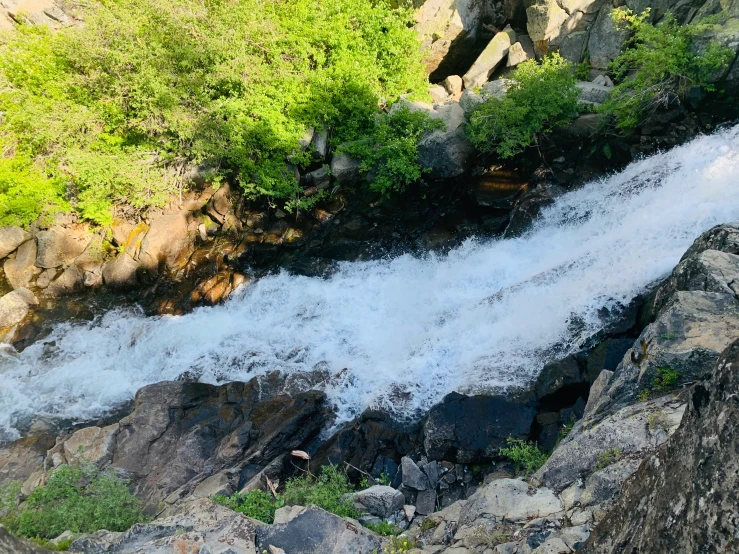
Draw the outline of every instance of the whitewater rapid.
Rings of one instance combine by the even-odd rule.
[[[415,416],[452,391],[476,392],[502,390],[531,381],[546,361],[577,349],[604,325],[598,314],[603,307],[617,310],[671,270],[694,239],[715,224],[739,220],[739,126],[629,165],[623,172],[587,185],[558,199],[523,237],[499,240],[469,240],[447,255],[403,256],[388,260],[343,263],[330,278],[312,278],[281,273],[263,278],[218,307],[200,308],[185,316],[146,317],[132,310],[112,311],[92,322],[59,324],[49,336],[18,354],[8,347],[0,353],[0,436],[14,436],[18,425],[36,416],[82,420],[102,415],[130,400],[140,386],[176,378],[186,371],[201,375],[200,380],[211,383],[244,380],[275,370],[291,373],[322,367],[341,377],[330,381],[325,390],[336,408],[339,422],[349,420],[369,406],[393,410],[399,416]]]

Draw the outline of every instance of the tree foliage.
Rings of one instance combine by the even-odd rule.
[[[574,72],[571,64],[557,54],[552,54],[539,63],[529,60],[519,65],[512,75],[513,83],[503,98],[489,98],[474,108],[469,118],[467,133],[473,144],[482,152],[494,151],[503,158],[509,158],[537,142],[539,136],[571,120],[577,113],[578,90],[575,86]]]
[[[699,40],[705,33],[710,22],[683,25],[669,12],[656,26],[649,22],[650,9],[638,14],[627,9],[619,8],[613,11],[612,16],[618,26],[629,29],[632,33],[626,49],[611,63],[610,70],[619,83],[609,98],[601,107],[602,112],[611,115],[620,131],[629,132],[642,123],[649,115],[682,99],[687,88],[698,84],[708,90],[714,90],[715,75],[722,72],[733,59],[733,51],[712,40],[699,47]]]
[[[0,37],[0,144],[10,168],[24,184],[21,191],[0,182],[0,194],[10,199],[10,204],[0,204],[0,218],[26,221],[45,210],[63,207],[66,199],[87,219],[107,224],[113,203],[124,202],[141,209],[161,203],[179,187],[185,164],[206,164],[239,183],[250,197],[265,196],[282,202],[300,199],[300,190],[285,161],[289,155],[296,164],[307,163],[310,153],[301,151],[298,141],[310,127],[330,127],[334,143],[361,138],[373,127],[378,105],[390,104],[403,93],[420,93],[426,85],[410,10],[392,7],[390,0],[101,0],[84,12],[85,25],[53,31],[43,27],[21,27]],[[8,206],[28,195],[23,214]]]

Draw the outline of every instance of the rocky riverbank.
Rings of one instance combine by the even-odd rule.
[[[23,481],[22,496],[28,496],[55,468],[82,458],[126,477],[156,520],[123,533],[103,532],[74,541],[72,552],[169,552],[173,547],[237,553],[263,552],[349,553],[379,551],[392,539],[382,538],[355,521],[345,520],[316,508],[281,508],[270,526],[211,503],[209,498],[279,482],[308,464],[330,462],[388,481],[354,496],[363,523],[388,519],[405,531],[409,551],[452,554],[511,553],[619,552],[624,539],[642,548],[660,548],[663,540],[679,551],[695,551],[695,545],[715,545],[705,551],[725,551],[734,535],[727,528],[732,511],[716,495],[732,495],[731,397],[736,394],[734,372],[739,321],[734,283],[739,272],[739,224],[717,226],[697,239],[667,280],[634,311],[629,332],[603,341],[589,352],[548,365],[531,393],[510,397],[469,397],[451,394],[415,428],[396,424],[382,414],[369,412],[327,440],[319,434],[332,419],[320,390],[333,376],[320,374],[285,377],[276,374],[219,387],[188,382],[152,384],[138,392],[133,412],[112,425],[32,435],[6,447],[0,460],[1,479]],[[498,453],[508,437],[549,441],[555,449],[543,466],[526,480]],[[665,514],[669,505],[684,524],[676,534]],[[576,420],[566,436],[554,445],[561,426]],[[662,533],[647,532],[642,517],[651,518]],[[310,454],[310,463],[289,453],[296,449]],[[717,478],[723,483],[720,493],[712,492]],[[715,521],[716,532],[709,531],[707,520]]]

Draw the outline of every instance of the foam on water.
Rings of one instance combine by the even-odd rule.
[[[213,383],[244,379],[276,369],[289,373],[309,371],[321,363],[333,373],[349,368],[326,388],[342,422],[371,405],[394,410],[401,416],[411,416],[431,406],[448,392],[497,390],[528,382],[547,360],[573,350],[604,325],[598,313],[604,307],[616,310],[672,269],[695,237],[715,224],[739,220],[739,126],[630,165],[624,171],[559,198],[524,237],[503,240],[469,241],[445,256],[414,257],[407,254],[391,260],[344,263],[332,277],[325,279],[279,274],[262,279],[221,306],[199,309],[185,316],[148,318],[132,311],[113,311],[91,323],[62,324],[48,337],[19,354],[7,349],[0,357],[0,431],[13,434],[19,422],[38,415],[78,419],[96,417],[131,399],[140,386],[177,377],[188,369],[202,374],[201,380]]]

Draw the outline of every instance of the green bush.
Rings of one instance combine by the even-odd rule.
[[[646,10],[639,15],[627,9],[620,8],[613,10],[612,17],[619,27],[628,29],[633,33],[627,47],[610,65],[610,69],[618,83],[607,101],[600,108],[603,113],[612,117],[618,129],[624,132],[630,132],[658,109],[666,107],[681,99],[688,86],[698,85],[713,91],[712,76],[727,67],[733,58],[733,51],[715,42],[711,42],[703,48],[697,48],[696,40],[706,31],[706,21],[683,26],[672,14],[667,13],[658,25],[654,25],[648,22],[650,10]]]
[[[366,524],[366,527],[376,533],[382,536],[395,536],[399,535],[402,531],[400,528],[386,521],[382,521],[377,523],[370,523]]]
[[[534,473],[546,462],[549,457],[547,453],[541,451],[536,443],[510,437],[507,440],[508,447],[500,449],[499,454],[506,457],[511,460],[514,464],[516,471],[523,471],[527,475]]]
[[[250,517],[269,524],[273,523],[275,510],[283,505],[282,499],[276,498],[272,495],[261,490],[253,490],[242,494],[236,493],[228,497],[220,495],[213,498],[214,501],[231,509],[237,512],[242,513]]]
[[[10,160],[11,181],[24,184],[14,188],[0,183],[0,219],[29,222],[36,214],[66,208],[65,199],[85,218],[107,225],[114,203],[123,202],[142,210],[162,203],[180,187],[181,170],[189,163],[204,163],[240,183],[249,197],[267,197],[293,208],[305,200],[285,161],[289,155],[296,164],[308,163],[310,152],[301,152],[298,141],[309,127],[330,127],[333,143],[360,139],[372,130],[378,106],[389,105],[406,92],[421,94],[427,85],[410,9],[392,7],[390,0],[136,0],[104,0],[88,5],[84,12],[84,25],[52,31],[45,27],[25,27],[0,35],[0,136],[5,160]]]
[[[658,368],[658,373],[653,380],[652,385],[653,390],[668,391],[674,389],[678,382],[680,377],[679,371],[673,369],[668,366]]]
[[[126,483],[109,472],[102,472],[94,466],[88,464],[76,466],[63,466],[53,473],[46,484],[34,490],[22,508],[5,515],[1,521],[12,532],[28,538],[51,539],[68,530],[74,533],[89,533],[104,529],[111,531],[124,531],[136,523],[144,520],[139,500],[129,492]]]
[[[617,448],[613,448],[608,450],[602,454],[597,458],[597,462],[594,471],[598,471],[603,469],[615,463],[621,459],[622,455],[622,451]]]
[[[337,467],[328,465],[323,467],[317,479],[309,475],[292,478],[286,482],[283,496],[285,505],[315,505],[327,511],[342,517],[358,517],[362,514],[348,502],[342,502],[341,497],[355,490],[344,473],[340,471]]]
[[[574,71],[571,64],[555,53],[544,59],[540,64],[533,60],[529,60],[519,65],[511,76],[514,82],[502,99],[490,98],[472,109],[466,129],[468,136],[477,149],[483,152],[495,151],[501,158],[508,158],[537,143],[540,136],[569,121],[577,114],[577,99],[579,92],[575,84]]]
[[[387,197],[394,192],[402,192],[411,184],[419,179],[424,171],[418,160],[418,142],[425,135],[435,130],[444,128],[444,123],[437,119],[432,119],[426,112],[411,110],[407,106],[403,106],[378,116],[366,139],[348,144],[344,149],[349,154],[361,159],[360,172],[369,177],[370,189]]]

